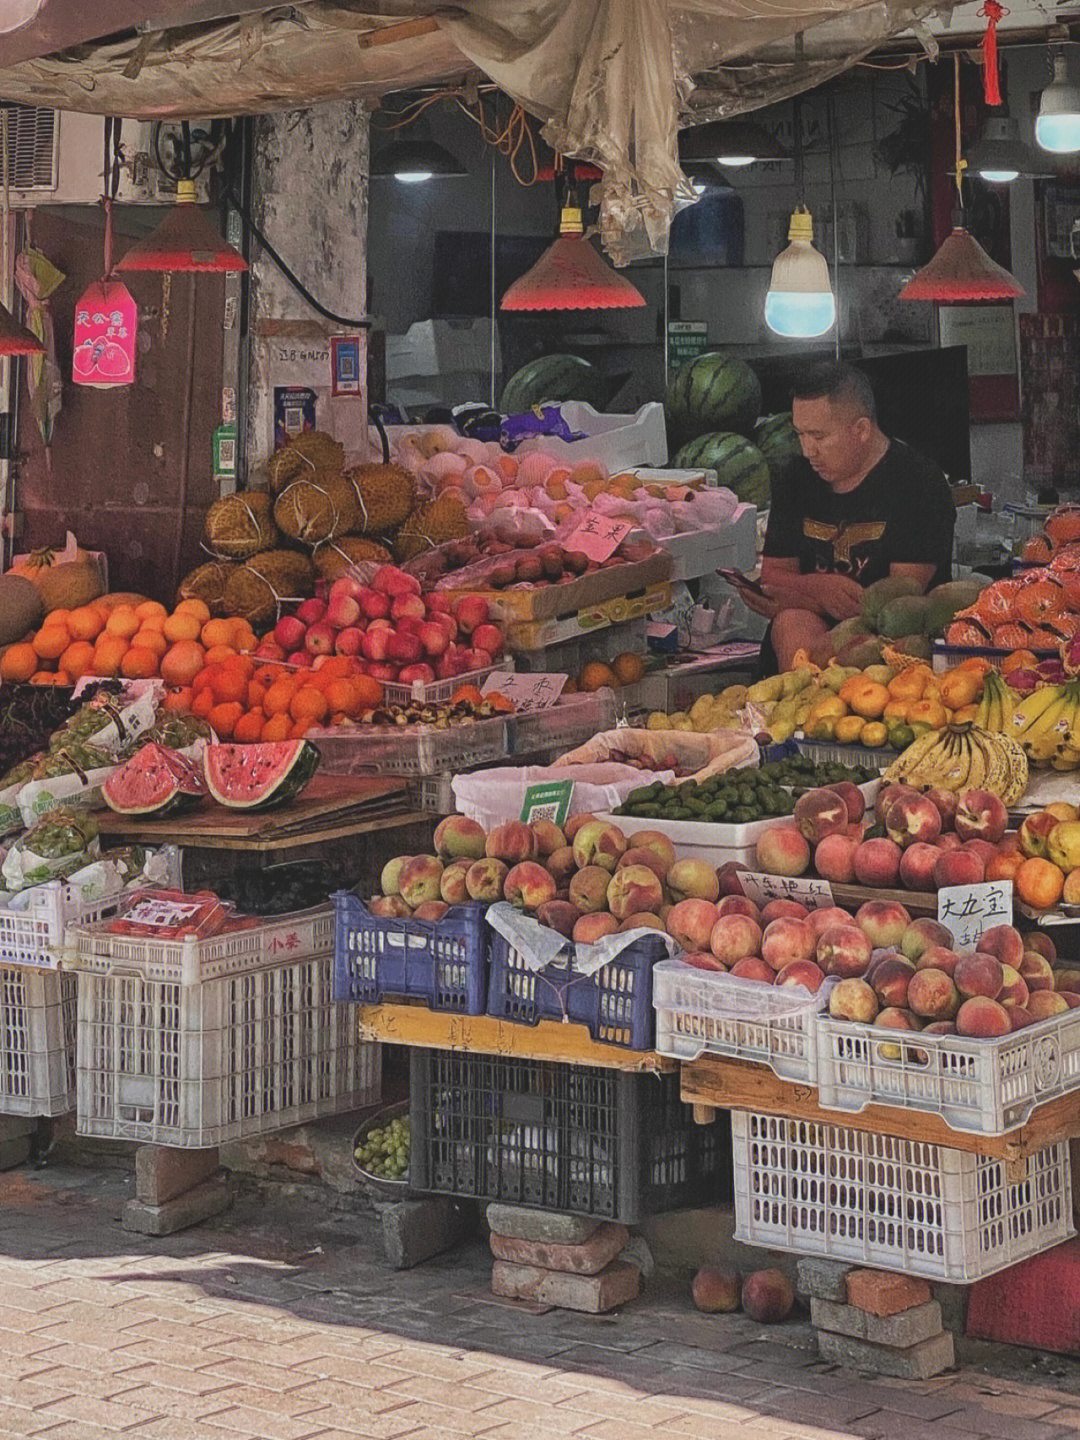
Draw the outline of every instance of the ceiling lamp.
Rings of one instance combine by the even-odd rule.
[[[760,125],[746,120],[712,121],[680,131],[678,139],[679,162],[709,161],[725,167],[743,167],[757,162],[789,158],[774,138]]]
[[[14,356],[27,355],[45,355],[45,347],[32,333],[15,318],[7,307],[0,303],[0,355]]]
[[[806,206],[798,206],[792,214],[789,232],[789,246],[775,259],[765,303],[765,321],[771,331],[786,338],[809,338],[822,335],[832,328],[836,319],[836,304],[826,260],[814,246],[812,217]]]
[[[1064,54],[1057,54],[1053,60],[1053,81],[1042,93],[1038,115],[1035,124],[1035,137],[1040,148],[1053,153],[1068,154],[1080,150],[1080,91],[1069,81],[1067,60]]]
[[[508,288],[499,309],[510,311],[570,310],[644,307],[646,301],[637,288],[612,268],[584,237],[581,210],[569,205],[562,208],[559,236],[532,267]]]
[[[116,271],[179,272],[243,272],[250,268],[243,256],[223,239],[213,224],[196,202],[195,183],[188,178],[177,181],[176,203],[152,233],[127,251],[115,267]]]
[[[389,144],[372,161],[370,173],[373,179],[393,179],[406,184],[422,183],[432,179],[463,178],[468,174],[465,168],[449,151],[432,139],[400,139]]]
[[[1050,172],[1038,163],[1032,151],[1019,139],[1017,121],[1007,116],[995,116],[987,119],[981,136],[969,153],[968,168],[975,171],[984,181],[995,184],[1007,184],[1020,177],[1033,178],[1046,177]]]

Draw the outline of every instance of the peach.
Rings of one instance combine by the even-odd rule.
[[[412,919],[428,921],[439,921],[448,913],[450,907],[444,902],[440,900],[427,900],[418,905],[413,912]]]
[[[982,996],[965,999],[956,1015],[957,1033],[962,1036],[977,1038],[992,1038],[1009,1034],[1012,1029],[1009,1012],[995,1000]]]
[[[1054,972],[1049,961],[1043,956],[1031,951],[1025,951],[1018,969],[1020,975],[1032,993],[1042,990],[1053,990],[1055,986]]]
[[[877,1016],[879,1009],[878,1000],[872,988],[865,980],[858,978],[847,978],[839,981],[831,993],[829,1000],[829,1015],[837,1019],[865,1023],[871,1023]]]
[[[1010,1022],[1010,1031],[1015,1032],[1035,1023],[1034,1018],[1025,1007],[1017,1005],[1006,1007]]]
[[[930,969],[940,970],[952,977],[959,962],[960,958],[959,954],[950,947],[943,945],[931,945],[925,949],[915,963],[917,970]]]
[[[934,875],[937,862],[943,852],[938,846],[929,843],[915,842],[905,849],[901,857],[899,869],[899,879],[904,888],[916,891],[928,892],[935,889]]]
[[[882,1005],[886,1007],[906,1009],[908,1004],[908,992],[911,981],[916,972],[911,962],[898,956],[886,958],[874,967],[872,974],[868,977]]]
[[[666,884],[675,902],[691,899],[713,902],[719,899],[719,883],[715,869],[707,861],[690,858],[676,861],[670,868],[666,877]]]
[[[1018,835],[1021,852],[1028,858],[1041,858],[1047,855],[1049,835],[1059,823],[1058,817],[1047,809],[1025,818],[1019,829]]]
[[[560,884],[570,879],[577,869],[572,848],[569,845],[558,849],[546,858],[546,867],[556,880]]]
[[[960,997],[952,978],[942,970],[928,968],[918,969],[910,981],[908,991],[908,1007],[916,1014],[927,1020],[954,1019],[960,1007]]]
[[[1080,868],[1073,868],[1066,874],[1062,891],[1062,901],[1067,905],[1075,905],[1080,904]]]
[[[444,866],[435,856],[422,856],[411,857],[402,867],[399,876],[399,891],[405,902],[413,908],[427,901],[435,901],[441,899],[440,884]]]
[[[825,906],[810,911],[806,918],[815,934],[819,936],[832,925],[844,925],[853,923],[853,918],[850,912],[840,907],[834,906]]]
[[[478,823],[464,816],[452,815],[441,821],[434,833],[434,847],[438,856],[445,861],[459,859],[478,860],[484,857],[485,851],[486,833]]]
[[[509,872],[509,867],[500,860],[488,857],[472,864],[466,875],[466,887],[471,900],[487,903],[494,903],[502,898],[504,880]]]
[[[742,978],[763,983],[774,984],[776,977],[776,972],[759,957],[747,957],[737,962],[730,970],[730,974],[738,978]]]
[[[1024,939],[1012,925],[1002,924],[986,929],[978,941],[979,952],[994,956],[1005,966],[1018,967],[1022,961],[1024,950]]]
[[[535,858],[538,852],[536,836],[529,826],[519,821],[511,821],[498,826],[488,834],[485,845],[485,856],[510,865]]]
[[[536,916],[539,923],[556,931],[568,939],[572,938],[574,927],[581,914],[577,907],[568,901],[556,899],[545,902],[537,909]]]
[[[875,1028],[897,1031],[915,1032],[921,1030],[921,1022],[907,1009],[895,1007],[886,1007],[880,1011],[873,1023]],[[876,1047],[881,1058],[895,1061],[900,1059],[902,1054],[902,1046],[891,1043],[883,1043]]]
[[[958,798],[956,793],[935,787],[927,792],[927,797],[937,808],[941,817],[943,830],[950,830],[953,826],[958,805]]]
[[[761,834],[756,843],[755,850],[757,868],[766,873],[794,877],[803,875],[809,867],[811,855],[810,847],[801,833],[793,824],[784,823],[771,826]]]
[[[1056,945],[1048,932],[1044,930],[1034,930],[1024,934],[1024,944],[1027,951],[1034,952],[1042,955],[1052,963],[1057,959]]]
[[[575,923],[572,933],[572,938],[575,943],[586,944],[593,944],[605,936],[618,931],[619,923],[614,917],[607,913],[592,913],[582,915]]]
[[[918,794],[912,788],[901,784],[893,783],[886,785],[881,785],[874,802],[874,819],[879,824],[884,824],[886,812],[893,802],[903,797]]]
[[[904,906],[895,901],[866,901],[857,911],[854,918],[855,923],[868,938],[873,949],[891,949],[899,946],[907,929],[912,923],[910,914]]]
[[[621,922],[631,915],[642,912],[655,912],[663,902],[664,896],[662,883],[650,867],[643,865],[633,865],[618,870],[611,879],[607,891],[607,906],[613,916]]]
[[[408,856],[399,856],[393,858],[384,865],[380,878],[380,888],[384,896],[392,896],[400,893],[400,878],[401,870],[412,857]]]
[[[806,906],[799,902],[783,898],[779,898],[768,901],[763,907],[761,913],[761,922],[763,926],[770,924],[774,919],[807,919],[809,913]]]
[[[592,821],[577,831],[573,841],[574,857],[579,869],[596,864],[613,873],[621,856],[629,848],[626,837],[618,827],[608,822]]]
[[[738,914],[720,914],[710,934],[709,948],[713,955],[729,967],[744,957],[761,954],[762,932],[761,926],[749,916]]]
[[[924,1026],[922,1032],[923,1034],[946,1035],[956,1035],[956,1025],[954,1020],[942,1020],[932,1022]]]
[[[685,951],[703,951],[709,949],[711,933],[719,917],[716,905],[709,901],[698,899],[686,899],[674,904],[667,918],[667,931]]]
[[[1066,1001],[1069,1008],[1076,1008],[1080,1007],[1080,993],[1070,992],[1060,992],[1060,998]]]
[[[938,849],[943,852],[958,850],[961,848],[962,844],[960,837],[953,832],[944,832],[939,838],[937,842]]]
[[[853,858],[855,877],[858,884],[876,888],[887,888],[897,885],[901,851],[893,840],[882,838],[876,838],[857,843]]]
[[[935,867],[934,874],[935,885],[939,889],[947,887],[980,883],[984,880],[985,865],[979,856],[956,848],[941,855]]]
[[[1024,862],[1024,857],[1018,853],[1003,853],[999,850],[986,864],[985,877],[986,881],[1001,880],[1015,881],[1016,873]]]
[[[370,903],[368,908],[372,915],[382,918],[405,918],[410,916],[412,912],[410,908],[398,893],[392,895],[375,897]]]
[[[983,861],[985,875],[985,868],[993,860],[998,859],[998,852],[995,845],[985,840],[977,839],[971,839],[963,842],[960,848],[964,852],[974,854]]]
[[[863,976],[869,967],[872,950],[871,943],[863,931],[853,924],[830,926],[816,941],[815,960],[827,975],[844,978]],[[770,958],[762,948],[765,959]]]
[[[919,917],[912,922],[905,931],[900,944],[900,948],[905,957],[913,962],[917,962],[926,949],[932,945],[951,947],[952,937],[948,929],[937,921],[927,917]]]
[[[1008,811],[1001,799],[990,791],[978,789],[968,791],[960,796],[955,815],[954,828],[961,840],[980,839],[995,844],[1002,839],[1008,826]]]
[[[635,849],[646,849],[652,851],[663,866],[665,874],[675,862],[677,857],[675,848],[669,837],[659,830],[640,830],[631,837],[631,841]]]
[[[653,872],[662,887],[670,867],[665,866],[664,861],[658,856],[654,850],[642,847],[636,847],[627,850],[620,859],[616,868],[617,871],[633,866],[649,868]]]
[[[828,837],[817,846],[814,853],[814,867],[820,877],[834,884],[852,884],[855,880],[854,855],[859,842],[846,835],[839,834]]]
[[[747,897],[740,895],[724,895],[718,905],[718,911],[721,916],[732,914],[746,915],[760,924],[761,911],[758,905]]]
[[[1020,900],[1035,909],[1048,909],[1057,904],[1061,897],[1064,885],[1064,877],[1060,869],[1049,861],[1038,857],[1034,857],[1025,860],[1017,871],[1014,882],[1016,893]]]
[[[1001,1004],[1008,1008],[1015,1006],[1026,1007],[1028,1003],[1030,992],[1025,981],[1017,969],[1010,965],[1002,965],[1002,985],[1001,989],[996,997]]]
[[[547,870],[535,861],[524,861],[512,867],[505,878],[504,887],[504,899],[518,908],[535,913],[540,906],[555,899],[557,889],[555,880]]]
[[[449,905],[464,904],[469,899],[466,881],[467,872],[472,862],[466,859],[451,862],[445,867],[440,882],[440,898]]]
[[[755,1272],[748,1276],[743,1284],[741,1295],[742,1309],[749,1318],[760,1324],[772,1324],[784,1321],[790,1314],[794,1306],[795,1292],[787,1277],[778,1269],[768,1269]]]
[[[739,876],[748,871],[749,867],[741,862],[731,861],[725,863],[718,868],[717,873],[720,895],[724,897],[733,896],[740,896],[744,894]],[[640,842],[641,832],[634,838]]]
[[[558,850],[565,847],[567,843],[563,831],[551,821],[544,819],[531,822],[530,827],[536,839],[538,857],[545,859]]]
[[[1001,992],[1004,981],[1003,967],[994,955],[979,952],[961,956],[952,977],[958,991],[964,999],[980,996],[990,999],[997,999]]]
[[[679,958],[682,962],[694,968],[719,973],[725,972],[725,966],[708,951],[685,953],[681,954]]]
[[[656,913],[649,912],[640,912],[629,915],[619,926],[621,932],[645,928],[654,930],[662,933],[666,933],[664,924]]]
[[[569,881],[569,899],[584,914],[601,912],[606,909],[608,888],[611,878],[607,870],[600,866],[592,865],[577,871]]]
[[[825,978],[821,968],[812,961],[798,960],[790,963],[777,972],[775,981],[776,987],[799,986],[812,993],[816,993]]]
[[[865,812],[865,799],[859,787],[850,781],[839,781],[824,787],[837,793],[844,801],[849,823],[855,823],[861,821]]]
[[[804,919],[781,917],[768,924],[763,931],[760,955],[777,972],[793,961],[814,959],[818,943],[812,929]]]
[[[1057,991],[1080,991],[1080,969],[1064,967],[1054,968],[1054,984],[1053,988]]]
[[[596,821],[596,816],[590,812],[581,812],[568,817],[563,827],[562,827],[568,844],[572,844],[579,830],[589,823]]]
[[[734,1312],[739,1308],[740,1300],[739,1276],[733,1271],[703,1267],[694,1275],[691,1286],[691,1293],[694,1305],[699,1311],[709,1314]]]
[[[1066,995],[1043,990],[1031,994],[1026,1009],[1036,1022],[1056,1015],[1065,1013],[1071,1008]]]
[[[795,804],[793,815],[794,823],[807,842],[813,846],[832,834],[842,833],[850,821],[845,800],[834,791],[822,788],[810,790],[800,795]]]
[[[920,795],[902,796],[891,803],[885,813],[885,823],[888,836],[903,849],[916,842],[931,844],[941,835],[942,823],[939,811],[927,797]]]

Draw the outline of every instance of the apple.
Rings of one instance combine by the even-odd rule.
[[[332,598],[326,612],[325,620],[335,631],[354,627],[361,618],[362,613],[356,599],[349,595],[340,594]]]
[[[274,628],[273,633],[274,640],[283,648],[286,653],[299,648],[303,643],[307,628],[304,622],[294,615],[282,617]]]
[[[337,634],[334,647],[336,654],[348,657],[360,655],[364,636],[364,631],[354,626],[341,629]]]
[[[326,603],[322,599],[313,598],[304,601],[297,607],[296,618],[303,622],[306,627],[320,622],[324,619],[327,609]]]

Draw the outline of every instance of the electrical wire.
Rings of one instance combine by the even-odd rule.
[[[413,102],[402,111],[394,112],[395,118],[389,122],[372,119],[373,127],[388,134],[403,129],[417,121],[430,106],[447,101],[455,103],[464,115],[477,125],[485,142],[508,159],[512,175],[519,185],[527,189],[538,181],[539,164],[535,137],[527,112],[520,104],[514,104],[505,123],[498,128],[498,86],[480,86],[475,89],[475,111],[458,89],[443,89]],[[495,95],[496,120],[493,126],[485,114],[483,97],[486,93]],[[518,155],[527,149],[531,164],[531,174],[527,179],[518,168]]]

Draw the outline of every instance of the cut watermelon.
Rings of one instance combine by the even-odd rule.
[[[260,810],[284,804],[300,793],[314,775],[321,758],[319,750],[307,740],[208,746],[204,754],[204,773],[209,790],[214,799],[229,809]]]
[[[121,814],[163,816],[194,806],[207,795],[207,786],[198,765],[175,751],[154,743],[147,743],[109,776],[102,787],[104,799],[110,808]]]

